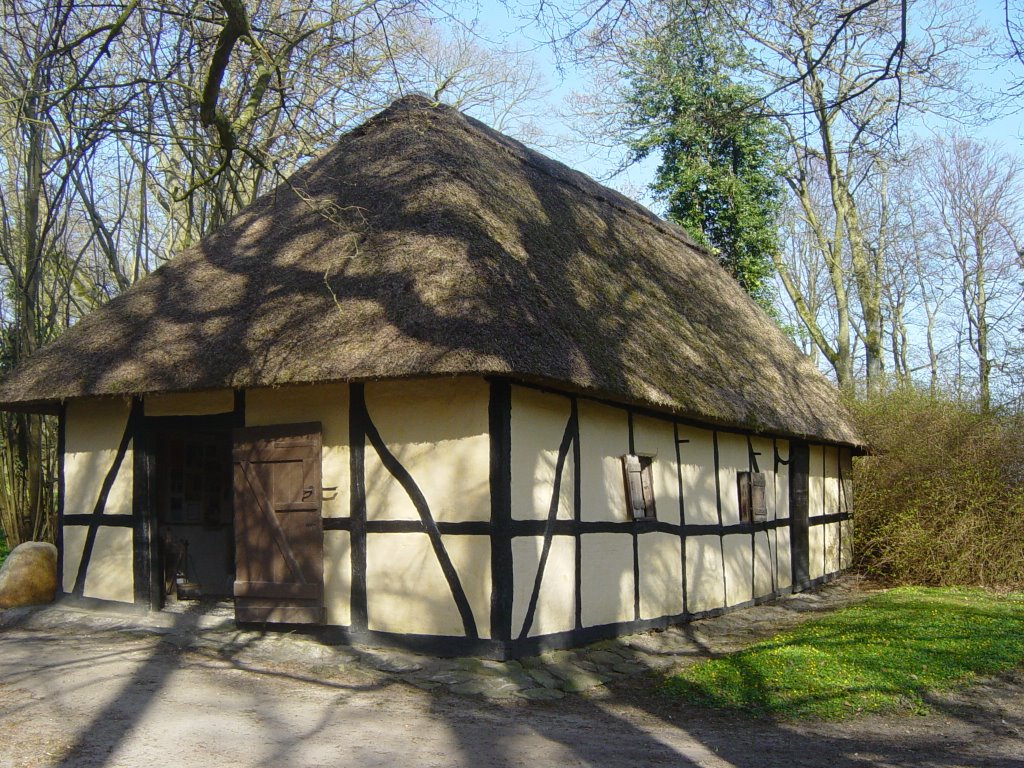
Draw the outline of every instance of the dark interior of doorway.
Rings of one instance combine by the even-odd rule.
[[[231,597],[235,575],[235,544],[234,540],[230,428],[198,419],[196,423],[173,423],[157,427],[154,433],[154,500],[159,558],[158,574],[161,587],[161,602],[201,598],[223,599]]]

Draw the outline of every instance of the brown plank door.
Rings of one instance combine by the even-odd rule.
[[[318,423],[235,429],[233,436],[233,473],[236,570],[234,588],[236,621],[321,624],[324,620],[323,595],[323,532],[321,516],[321,431]]]

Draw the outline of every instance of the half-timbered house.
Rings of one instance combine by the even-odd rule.
[[[59,421],[60,572],[64,599],[84,605],[161,610],[183,569],[193,593],[233,599],[239,622],[315,626],[343,641],[408,643],[443,653],[512,656],[658,626],[745,605],[828,579],[850,563],[850,463],[859,441],[831,386],[707,254],[678,229],[607,188],[447,107],[413,97],[396,102],[198,244],[178,255],[31,357],[0,386],[0,407],[57,414]]]

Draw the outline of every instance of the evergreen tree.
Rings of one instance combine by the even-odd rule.
[[[667,217],[682,226],[695,240],[711,249],[746,291],[769,312],[773,312],[772,255],[779,248],[777,223],[781,192],[779,173],[785,149],[776,125],[760,111],[761,94],[741,81],[744,70],[743,48],[729,40],[711,14],[699,13],[684,1],[659,37],[643,39],[633,51],[631,71],[627,73],[627,98],[632,110],[632,127],[637,133],[630,146],[637,160],[659,151],[661,160],[652,189],[667,205]]]

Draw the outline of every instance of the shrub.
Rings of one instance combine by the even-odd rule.
[[[959,584],[1018,589],[1024,586],[1024,433],[1020,417],[977,413],[959,403],[910,390],[899,390],[853,405],[862,434],[871,446],[871,455],[856,459],[854,468],[856,565],[866,574],[889,582],[942,586]]]

